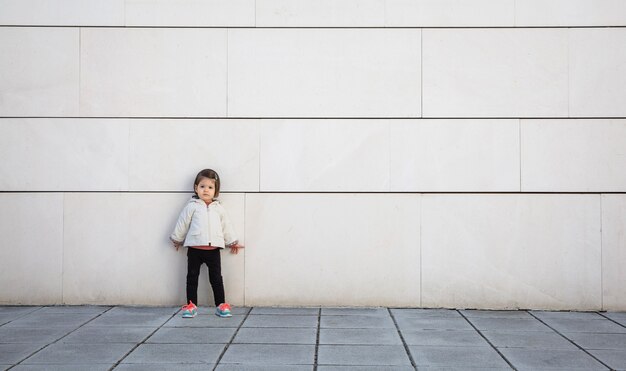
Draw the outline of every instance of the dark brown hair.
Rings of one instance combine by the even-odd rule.
[[[219,195],[220,187],[220,182],[219,175],[214,170],[210,169],[202,169],[197,175],[194,182],[194,192],[195,194],[195,189],[202,179],[203,178],[213,179],[215,182],[215,195],[216,199]],[[197,197],[197,192],[196,195]]]

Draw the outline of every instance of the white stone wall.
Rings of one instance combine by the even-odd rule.
[[[0,304],[128,304],[173,305],[184,302],[186,256],[170,247],[167,238],[201,168],[214,167],[223,178],[222,198],[246,247],[240,255],[222,254],[227,297],[235,305],[297,305],[626,310],[626,115],[626,1],[613,0],[0,0]],[[199,292],[202,305],[212,298],[204,271]]]

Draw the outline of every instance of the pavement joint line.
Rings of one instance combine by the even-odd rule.
[[[232,343],[237,335],[239,331],[253,310],[254,307],[250,307],[249,309],[231,337],[228,343],[226,343],[224,348],[218,357],[213,368],[212,367],[212,371],[215,371],[220,363],[222,359],[229,347]]]
[[[175,312],[165,321],[153,331],[149,334],[140,342],[136,344],[121,358],[109,369],[109,371],[113,370],[126,358],[135,350],[141,345],[146,343],[144,342],[149,339],[153,335],[175,316],[177,314],[180,312],[180,309]]]
[[[318,356],[320,340],[321,317],[321,315],[322,309],[321,306],[318,310],[317,317],[317,321],[316,340],[315,349],[313,371],[317,371],[318,365]]]
[[[487,338],[459,309],[455,310],[462,316],[487,343],[493,348],[512,369],[517,371],[517,369],[500,351],[495,345],[490,342]]]
[[[403,336],[401,331],[400,330],[396,320],[390,308],[386,308],[392,320],[400,338],[411,363],[412,367],[417,371],[418,369],[415,361],[413,357]]]
[[[602,313],[598,312],[595,312],[604,318],[622,327],[626,328],[626,325],[624,325],[621,323],[609,317],[608,317]]]
[[[112,306],[107,309],[89,320],[79,326],[73,330],[64,335],[58,339],[43,346],[24,358],[7,369],[7,371],[19,365],[39,352],[48,347],[59,342],[63,339],[80,329],[87,324],[106,313],[114,308],[114,306]],[[38,309],[28,313],[29,314],[34,313],[44,308],[43,306]],[[20,317],[21,318],[24,316]]]
[[[600,363],[608,369],[610,370],[614,370],[614,369],[606,364],[582,347],[580,346],[575,342],[570,339],[566,336],[561,333],[538,317],[534,315],[531,311],[528,311],[528,313],[540,322],[565,339],[591,357]]]

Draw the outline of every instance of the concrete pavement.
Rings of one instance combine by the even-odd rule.
[[[626,313],[582,312],[445,310],[437,309],[342,308],[235,308],[233,318],[223,319],[213,315],[213,308],[200,307],[198,316],[192,319],[181,319],[178,307],[67,306],[27,307],[0,306],[0,370],[219,370],[325,371],[378,370],[581,370],[626,370]]]

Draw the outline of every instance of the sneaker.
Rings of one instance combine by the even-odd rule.
[[[232,317],[231,311],[231,307],[230,305],[226,303],[221,303],[216,309],[216,314],[217,316],[225,318],[226,317]]]
[[[188,305],[182,306],[182,317],[185,318],[192,318],[196,316],[197,312],[197,306],[191,302],[190,300]]]

